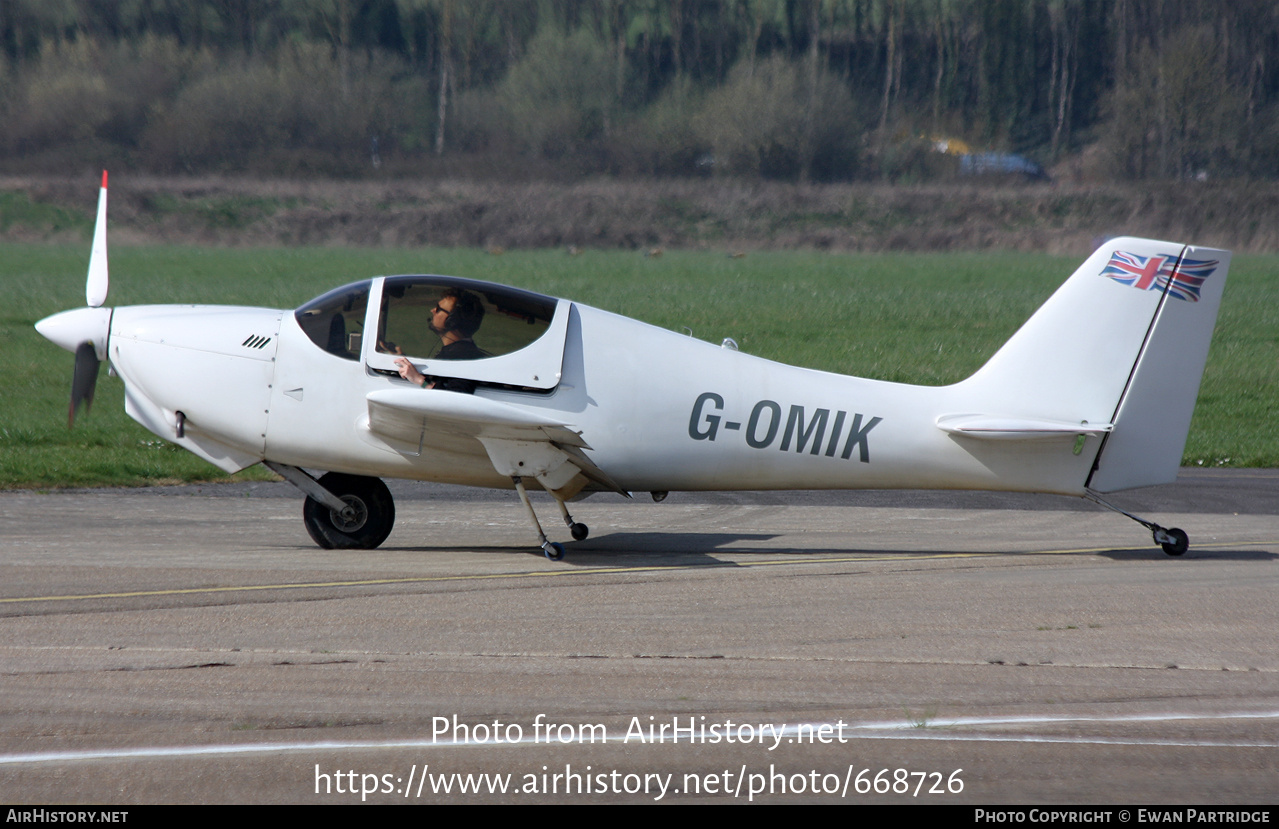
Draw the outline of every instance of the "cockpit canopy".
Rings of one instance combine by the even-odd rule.
[[[371,370],[394,373],[394,358],[409,357],[426,373],[516,386],[549,389],[558,383],[569,304],[551,297],[496,284],[446,276],[395,276],[356,282],[329,292],[296,309],[295,316],[300,327],[318,347],[340,358],[355,361],[363,359]],[[475,346],[442,353],[442,331],[433,328],[434,312],[447,295],[454,310],[445,325],[465,329]],[[373,342],[366,342],[368,330],[377,331]]]

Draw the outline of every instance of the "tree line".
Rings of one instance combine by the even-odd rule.
[[[0,167],[12,170],[58,169],[87,157],[158,171],[319,172],[356,175],[380,169],[480,176],[725,174],[798,180],[917,179],[954,174],[962,150],[1016,152],[1047,166],[1090,148],[1099,173],[1118,178],[1274,177],[1279,171],[1279,7],[1270,0],[721,0],[2,0],[0,21]]]

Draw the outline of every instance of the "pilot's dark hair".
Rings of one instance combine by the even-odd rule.
[[[485,311],[482,303],[476,295],[470,292],[455,288],[447,288],[441,297],[441,301],[446,298],[455,298],[453,310],[449,313],[444,326],[444,331],[457,331],[465,337],[472,337],[481,325]]]

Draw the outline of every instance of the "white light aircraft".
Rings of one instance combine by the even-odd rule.
[[[965,381],[942,387],[909,386],[793,367],[740,353],[730,340],[721,347],[567,300],[474,280],[440,276],[378,276],[335,289],[294,310],[181,305],[107,307],[106,177],[104,173],[86,292],[87,307],[52,315],[36,325],[42,335],[76,354],[70,416],[91,399],[102,360],[124,381],[127,413],[152,432],[231,473],[262,462],[305,492],[304,522],[313,540],[325,548],[375,548],[391,533],[395,508],[382,476],[517,490],[547,558],[560,559],[565,550],[541,528],[524,487],[536,485],[553,496],[574,539],[585,539],[589,529],[571,517],[565,503],[598,491],[648,492],[659,502],[669,491],[816,489],[962,489],[1053,493],[1088,498],[1142,523],[1170,556],[1186,552],[1188,535],[1129,514],[1101,499],[1102,493],[1175,481],[1230,261],[1230,252],[1134,238],[1115,238],[1099,248],[983,367]],[[424,377],[419,385],[400,377],[405,359]]]

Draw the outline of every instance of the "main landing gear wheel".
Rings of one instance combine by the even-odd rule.
[[[589,528],[584,524],[575,522],[570,525],[570,531],[574,540],[580,541],[586,539],[589,534]]]
[[[542,544],[542,550],[547,559],[553,561],[559,561],[564,557],[565,549],[561,543],[547,541]]]
[[[1170,556],[1181,556],[1189,549],[1188,535],[1182,530],[1178,528],[1172,528],[1163,531],[1161,540],[1160,533],[1156,531],[1154,540],[1159,543],[1165,553]]]
[[[320,484],[348,505],[341,511],[334,511],[310,497],[306,498],[303,511],[304,522],[311,537],[321,547],[327,549],[375,549],[388,537],[393,527],[395,515],[393,499],[387,487],[380,479],[339,473],[328,473],[319,479]]]

